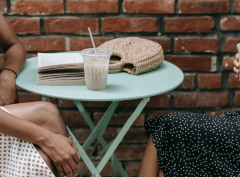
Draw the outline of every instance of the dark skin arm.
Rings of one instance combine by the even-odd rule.
[[[54,163],[58,165],[58,169],[61,169],[59,177],[73,177],[72,173],[77,173],[75,168],[79,162],[79,158],[77,148],[70,139],[59,134],[56,134],[27,120],[21,119],[4,111],[0,108],[0,133],[2,133],[14,137],[19,138],[19,139],[33,143],[41,147],[44,152],[51,158]],[[70,168],[70,175],[64,175],[64,170]],[[68,160],[71,162],[69,164]],[[49,106],[51,106],[50,104],[49,102]]]
[[[42,148],[43,151],[51,158],[54,163],[60,165],[66,172],[67,167],[73,169],[78,165],[79,159],[77,148],[70,139],[63,136],[59,134],[56,134],[40,126],[10,114],[0,109],[0,133],[15,137],[35,144]],[[4,54],[4,62],[0,69],[4,68],[8,68],[15,71],[18,74],[25,62],[27,53],[24,47],[11,28],[4,17],[0,13],[0,47]],[[15,81],[16,76],[14,72],[7,70],[3,70],[0,74],[0,106],[8,105],[13,103],[17,96],[16,92],[16,88]],[[62,170],[58,173],[63,175],[60,176],[66,176],[70,177],[73,172],[73,170],[70,175],[65,175]],[[63,158],[70,159],[70,163]],[[51,107],[51,104],[48,105]]]
[[[26,51],[24,47],[9,25],[5,18],[0,14],[0,47],[4,53],[4,62],[2,66],[0,66],[0,69],[4,68],[8,68],[13,70],[17,73],[20,73],[19,72],[23,66],[26,60],[26,55],[27,55]],[[16,76],[15,75],[12,71],[7,70],[3,70],[0,75],[0,106],[8,105],[14,103],[17,97],[15,81]]]

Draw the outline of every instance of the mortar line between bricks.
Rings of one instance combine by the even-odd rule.
[[[103,34],[102,29],[102,19],[100,17],[98,20],[99,29],[99,33],[102,37]]]
[[[234,13],[234,10],[235,0],[230,0],[229,3],[230,9],[230,13]]]
[[[118,14],[124,14],[123,7],[123,0],[118,0]]]
[[[194,91],[196,91],[198,88],[198,73],[196,73],[194,83],[195,83],[195,87]]]
[[[159,17],[160,20],[161,18],[160,22],[161,34],[161,35],[165,34],[165,24],[164,17]]]
[[[40,31],[41,37],[43,34],[47,34],[45,33],[44,24],[44,19],[40,18],[40,22],[39,20],[40,26]]]
[[[157,36],[159,36],[159,33],[160,35],[162,31],[161,24],[162,19],[161,18],[157,18],[157,34],[158,32]]]
[[[66,0],[63,0],[63,6],[64,14],[68,13],[67,12],[67,6],[66,8],[67,4],[66,6]]]
[[[104,18],[109,17],[109,18],[113,17],[126,18],[136,17],[143,18],[143,17],[150,18],[157,18],[161,17],[166,18],[182,18],[201,17],[205,17],[207,16],[212,17],[215,15],[220,16],[218,17],[223,18],[231,16],[240,16],[240,13],[235,13],[231,14],[227,13],[217,14],[187,14],[189,15],[183,14],[149,14],[131,13],[121,13],[123,14],[115,13],[107,13],[85,14],[81,14],[77,13],[73,14],[68,13],[64,14],[65,13],[61,14],[49,14],[45,15],[31,14],[2,14],[6,17],[17,17],[28,18],[29,16],[35,18],[33,17],[51,18],[70,17],[89,18]]]
[[[222,38],[229,38],[233,37],[240,38],[240,32],[235,33],[233,32],[225,33],[221,33],[221,31],[217,37],[216,33],[200,34],[187,34],[185,35],[181,33],[166,33],[162,32],[161,34],[163,35],[159,36],[155,36],[157,35],[157,32],[131,32],[129,33],[104,33],[104,35],[100,34],[93,34],[94,36],[99,37],[107,37],[116,35],[116,34],[120,36],[129,36],[129,35],[133,36],[152,37],[158,37],[177,38],[210,38],[208,39],[214,38],[218,39]],[[22,37],[37,37],[41,36],[42,37],[46,36],[47,37],[60,37],[65,36],[63,37],[70,36],[81,37],[85,37],[87,38],[89,34],[87,33],[77,34],[79,33],[49,33],[39,34],[35,33],[37,34],[17,34],[17,36]]]
[[[177,12],[179,11],[178,8],[178,1],[180,0],[175,0],[174,11],[174,13],[177,17],[179,13]]]
[[[7,4],[7,14],[10,14],[11,12],[11,0],[6,0]]]
[[[170,38],[171,41],[171,43],[170,43],[170,52],[172,52],[172,53],[177,54],[173,52],[175,51],[175,38]],[[165,56],[168,56],[168,55],[165,55]],[[169,54],[170,55],[170,54]]]

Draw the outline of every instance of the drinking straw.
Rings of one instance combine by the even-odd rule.
[[[94,49],[94,53],[96,54],[97,53],[96,50],[95,44],[93,39],[90,27],[88,28],[90,36]]]

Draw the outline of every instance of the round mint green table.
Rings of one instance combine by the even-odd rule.
[[[179,86],[182,82],[184,77],[182,71],[174,65],[166,61],[163,62],[162,66],[155,70],[150,72],[138,75],[131,75],[125,72],[110,74],[109,73],[107,86],[106,90],[100,91],[91,91],[86,88],[86,86],[37,86],[37,57],[35,57],[27,60],[24,67],[17,77],[16,84],[23,89],[33,93],[39,94],[43,96],[43,101],[49,101],[49,97],[71,100],[74,101],[78,109],[90,127],[92,132],[86,141],[83,146],[80,145],[68,127],[67,127],[69,138],[73,139],[75,144],[78,148],[80,156],[86,165],[78,174],[82,173],[87,166],[94,177],[99,177],[102,170],[110,158],[111,158],[113,176],[115,176],[115,167],[117,168],[122,177],[129,177],[113,153],[133,123],[139,115],[151,97],[168,92]],[[141,99],[140,103],[123,127],[115,139],[111,143],[107,144],[103,137],[103,135],[119,101],[128,100],[132,100],[134,99]],[[97,125],[95,125],[87,113],[80,101],[112,101],[112,103],[107,110]],[[86,151],[95,139],[97,139],[96,146],[99,142],[103,148],[99,153],[99,154],[91,159],[91,155],[87,156]],[[91,161],[104,154],[105,154],[96,168]]]

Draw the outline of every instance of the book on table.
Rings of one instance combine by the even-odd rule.
[[[84,70],[83,58],[82,57],[80,53],[58,53],[56,54],[52,53],[38,53],[38,68],[37,85],[85,85]]]

